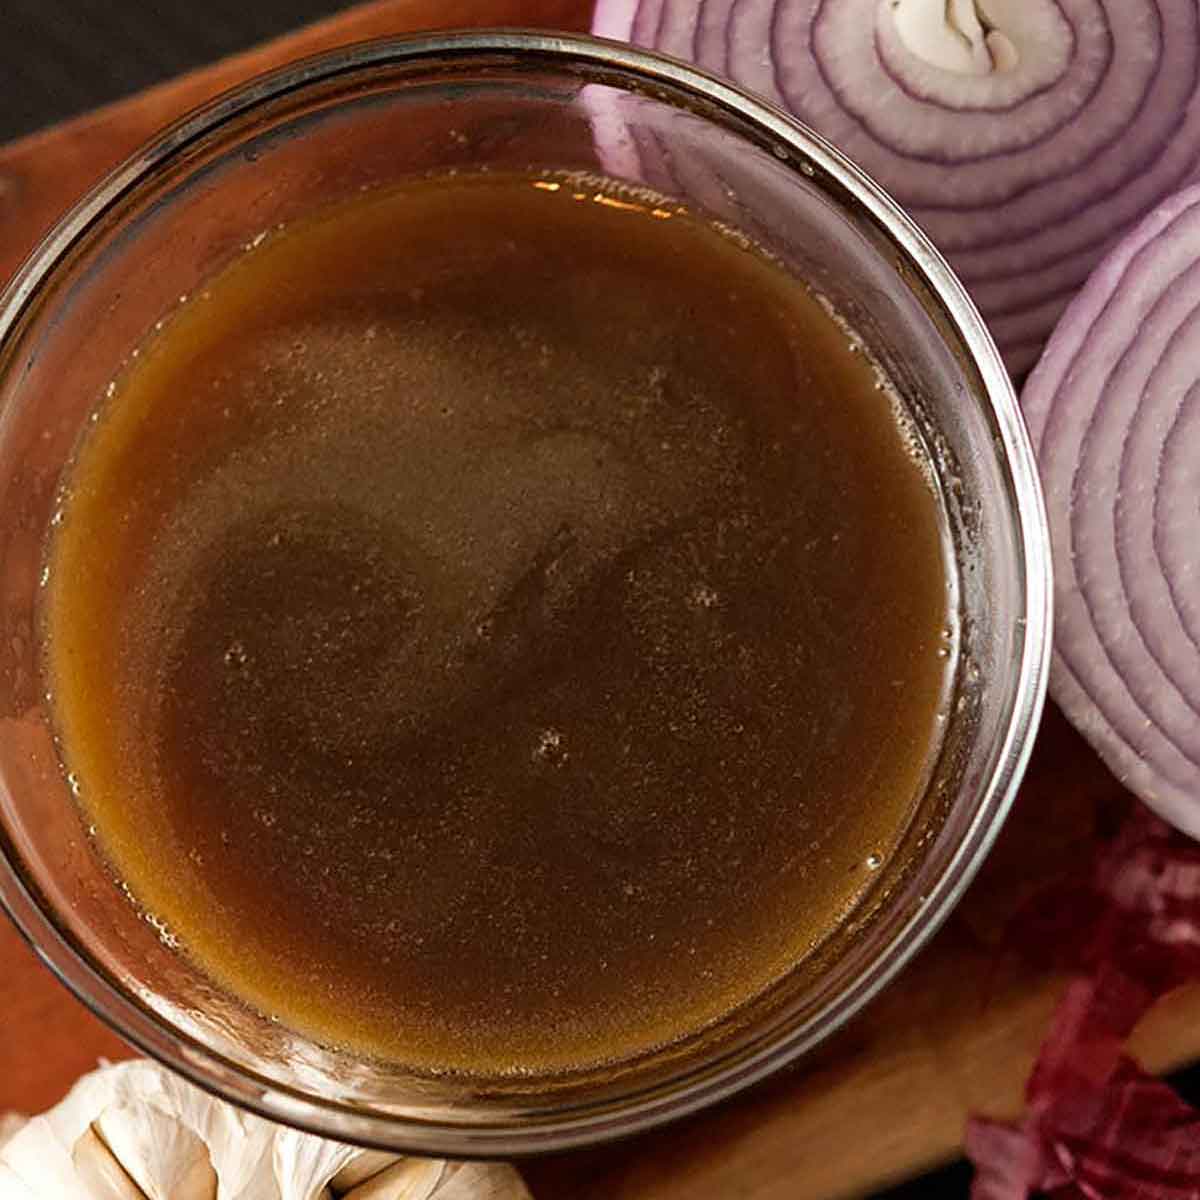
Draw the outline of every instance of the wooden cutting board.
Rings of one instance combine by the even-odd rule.
[[[928,1168],[956,1154],[968,1112],[1010,1116],[1019,1110],[1022,1085],[1063,981],[1038,972],[1001,948],[1001,935],[1022,899],[1088,854],[1097,833],[1114,826],[1131,801],[1055,711],[1049,711],[1016,809],[982,873],[942,932],[895,984],[850,1026],[803,1065],[719,1109],[622,1145],[526,1164],[522,1169],[537,1200],[804,1200],[858,1195]],[[0,278],[8,276],[62,211],[102,174],[163,125],[226,87],[298,56],[369,37],[435,27],[517,25],[584,29],[591,0],[382,0],[0,149]],[[35,1112],[55,1102],[99,1057],[122,1058],[130,1051],[50,976],[7,923],[0,920],[0,1108]],[[1133,1050],[1149,1067],[1165,1071],[1200,1056],[1200,985],[1167,996],[1137,1029]]]

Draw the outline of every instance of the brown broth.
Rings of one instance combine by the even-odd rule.
[[[50,547],[44,609],[48,672],[65,765],[113,869],[201,967],[255,1007],[320,1040],[430,1071],[551,1073],[620,1059],[685,1036],[749,1000],[811,952],[854,908],[909,822],[932,752],[945,682],[946,565],[929,468],[872,366],[806,288],[762,254],[673,205],[570,178],[457,176],[366,196],[264,239],[182,305],[123,372],[77,452]]]

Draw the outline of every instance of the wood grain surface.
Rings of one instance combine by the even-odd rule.
[[[522,1168],[537,1200],[796,1200],[857,1195],[932,1166],[956,1153],[968,1112],[1017,1113],[1024,1079],[1063,981],[1037,972],[1005,948],[1005,933],[1022,900],[1089,854],[1098,834],[1114,827],[1131,801],[1058,714],[1050,710],[1014,813],[976,883],[937,938],[881,998],[805,1064],[716,1110],[624,1144],[527,1164]],[[0,277],[8,276],[60,214],[106,171],[169,120],[256,72],[325,48],[374,36],[435,27],[521,25],[578,29],[587,26],[588,0],[384,0],[358,9],[0,149]],[[0,1108],[33,1112],[54,1103],[99,1057],[120,1058],[130,1052],[52,978],[8,924],[0,920]],[[1135,1032],[1133,1051],[1154,1070],[1167,1070],[1200,1055],[1200,986],[1166,996]]]

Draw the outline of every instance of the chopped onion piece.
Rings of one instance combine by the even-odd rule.
[[[1200,1193],[1200,1114],[1124,1053],[1128,1034],[1158,997],[1195,978],[1200,967],[1200,848],[1138,807],[1113,842],[1102,846],[1085,871],[1070,872],[1058,885],[1033,898],[1013,920],[1013,932],[1037,962],[1076,972],[1060,1001],[1026,1086],[1026,1114],[1016,1127],[976,1117],[968,1125],[965,1150],[978,1169],[971,1193],[973,1200],[1026,1200],[1031,1190],[1065,1200],[1095,1200],[1096,1196],[1145,1200],[1189,1200]]]

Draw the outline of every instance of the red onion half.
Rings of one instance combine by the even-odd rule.
[[[785,106],[868,170],[913,214],[957,270],[985,316],[1014,374],[1031,366],[1064,307],[1108,248],[1163,198],[1200,175],[1200,15],[1196,0],[598,0],[592,31],[695,61]]]
[[[1021,397],[1045,484],[1055,566],[1056,637],[1050,689],[1058,703],[1122,781],[1165,818],[1194,837],[1200,837],[1200,187],[1192,187],[1166,201],[1110,254],[1066,312]]]

